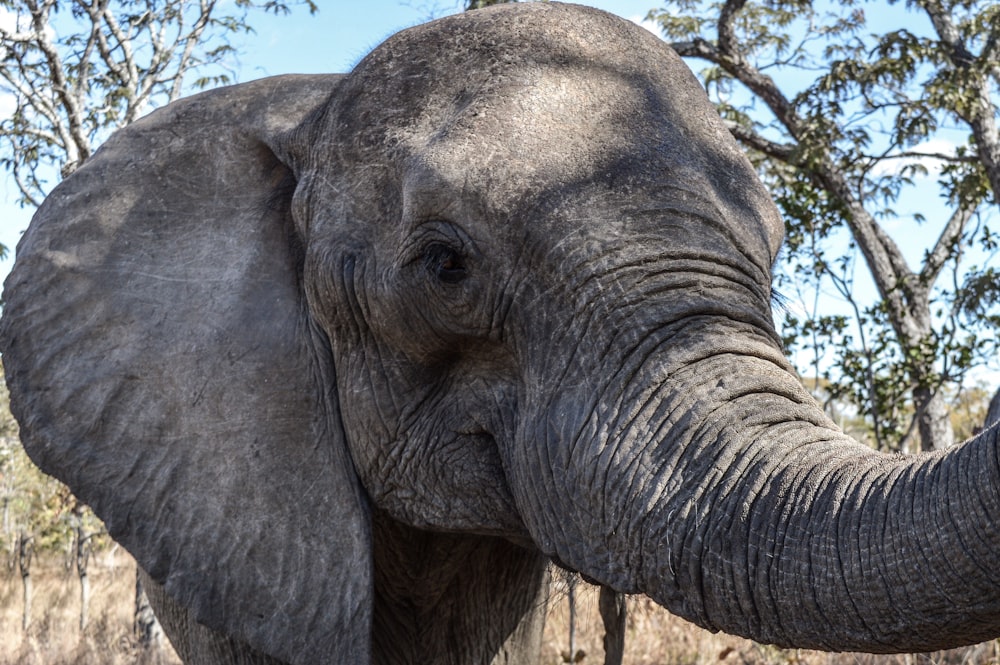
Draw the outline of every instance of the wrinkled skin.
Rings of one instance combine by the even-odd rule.
[[[0,334],[14,408],[29,455],[91,505],[147,572],[169,635],[189,662],[302,663],[536,663],[550,559],[621,592],[642,593],[698,624],[784,645],[883,652],[942,648],[1000,635],[996,428],[948,453],[912,458],[882,456],[846,438],[819,410],[785,361],[770,316],[770,268],[783,237],[778,212],[688,70],[664,44],[638,27],[593,9],[535,2],[470,12],[402,32],[375,50],[346,77],[279,77],[207,93],[170,105],[121,132],[48,198],[19,246]]]

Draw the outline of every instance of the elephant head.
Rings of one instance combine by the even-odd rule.
[[[823,415],[785,360],[770,314],[770,270],[784,234],[777,210],[689,70],[665,44],[637,26],[594,9],[532,2],[471,12],[410,29],[387,40],[345,76],[280,77],[212,91],[169,105],[120,132],[47,199],[18,247],[18,262],[6,285],[1,347],[16,414],[29,455],[91,505],[171,600],[199,622],[263,654],[290,662],[509,662],[538,646],[537,614],[548,559],[625,593],[642,593],[700,625],[783,645],[873,651],[932,649],[1000,635],[997,429],[946,454],[909,458],[882,456],[847,438]]]

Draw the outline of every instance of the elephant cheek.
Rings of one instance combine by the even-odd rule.
[[[374,505],[398,521],[416,528],[495,535],[526,542],[527,531],[515,505],[495,439],[488,431],[508,432],[507,426],[494,414],[511,410],[503,408],[505,394],[486,381],[472,381],[459,371],[446,382],[409,361],[405,356],[380,346],[377,352],[343,354],[339,360],[340,375],[339,393],[351,399],[341,410],[355,468]],[[368,358],[384,360],[374,371]]]

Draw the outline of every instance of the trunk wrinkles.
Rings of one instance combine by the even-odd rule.
[[[635,586],[673,611],[705,627],[786,646],[877,652],[905,652],[949,648],[994,637],[1000,629],[999,569],[991,563],[1000,544],[995,517],[1000,512],[996,429],[947,453],[929,453],[911,457],[878,453],[840,433],[780,360],[766,349],[749,354],[718,354],[691,362],[672,372],[655,407],[636,415],[618,448],[631,449],[655,478],[634,478],[630,522],[639,527],[639,554],[631,563],[641,574]],[[720,336],[715,348],[734,345]]]

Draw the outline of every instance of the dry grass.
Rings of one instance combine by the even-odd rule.
[[[177,665],[179,661],[169,646],[156,655],[140,651],[132,633],[135,569],[132,560],[119,550],[115,557],[102,554],[91,565],[91,601],[89,626],[82,636],[79,627],[79,584],[74,572],[66,572],[57,561],[38,561],[33,568],[34,597],[31,621],[27,634],[22,631],[22,583],[17,572],[0,571],[0,665]],[[629,665],[1000,665],[996,641],[968,648],[931,654],[881,657],[859,654],[829,654],[800,650],[783,650],[720,634],[711,634],[673,616],[643,598],[629,598],[624,664]],[[597,589],[582,583],[578,584],[575,649],[585,652],[580,664],[603,664],[603,630],[597,608]],[[557,580],[555,597],[551,603],[540,665],[556,665],[565,662],[563,652],[568,651],[568,602],[562,582]]]
[[[1000,642],[995,641],[960,649],[916,655],[879,656],[848,653],[835,654],[804,650],[786,650],[723,634],[713,634],[670,614],[644,597],[629,597],[628,601],[624,665],[974,665],[1000,665]],[[602,643],[603,629],[598,610],[598,592],[596,587],[580,583],[577,588],[576,649],[585,653],[580,665],[602,665],[604,656]],[[546,626],[541,665],[556,665],[566,662],[565,657],[568,653],[568,600],[558,581]]]
[[[158,653],[147,653],[139,649],[132,632],[135,580],[135,564],[130,558],[120,552],[113,556],[102,554],[89,567],[91,594],[88,626],[82,634],[79,627],[80,609],[80,587],[75,571],[66,571],[57,560],[38,560],[32,567],[33,596],[31,617],[27,632],[22,630],[23,588],[19,572],[3,570],[0,574],[0,665],[175,665],[180,662],[168,645]]]

